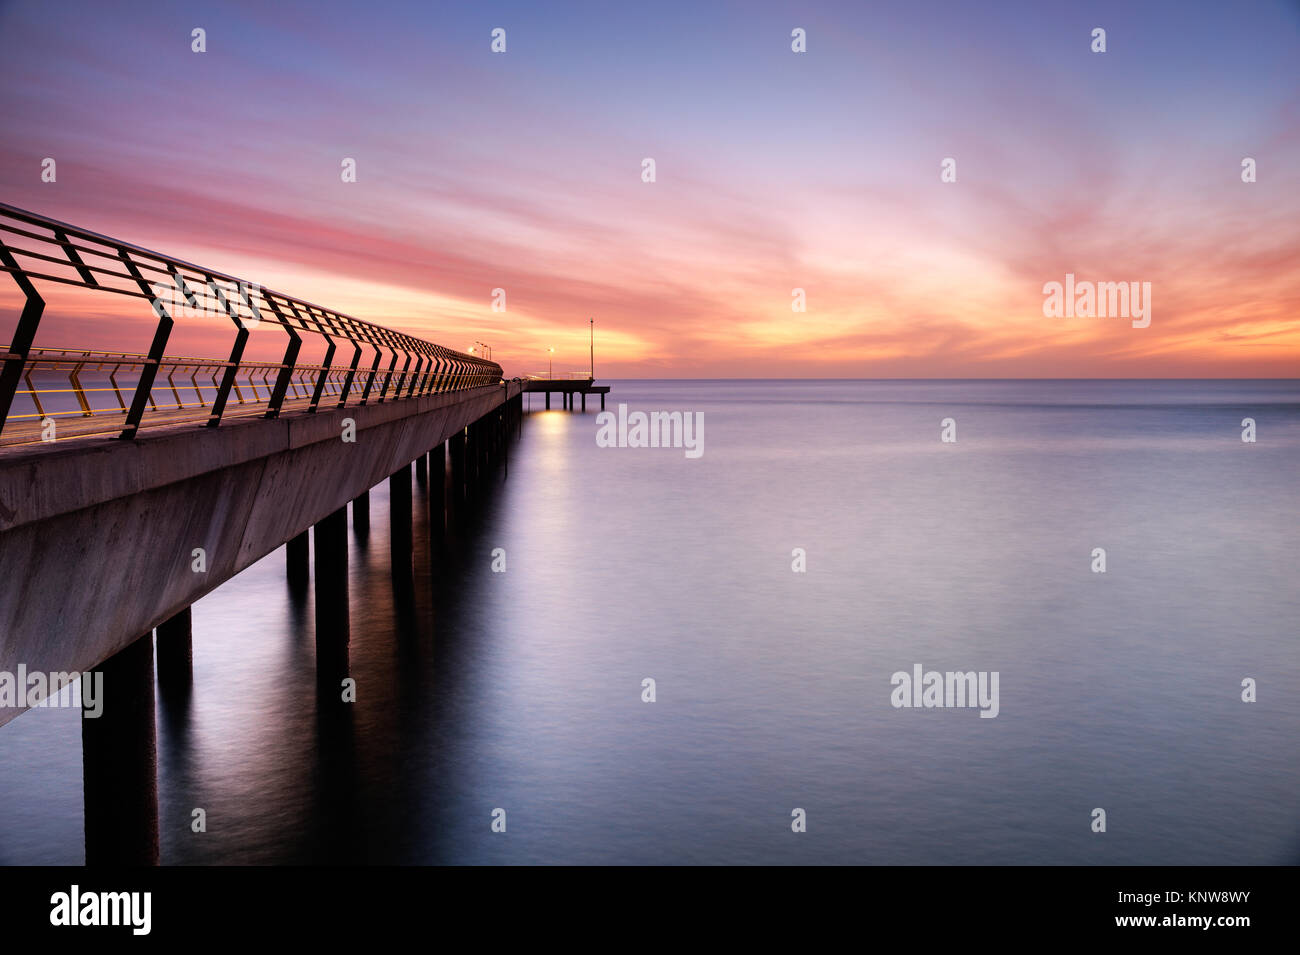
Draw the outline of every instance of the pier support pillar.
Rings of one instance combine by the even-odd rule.
[[[505,473],[508,477],[510,435],[513,428],[514,410],[515,406],[513,400],[503,406],[499,423],[499,446],[501,463]]]
[[[586,394],[584,391],[581,396],[581,409],[584,414],[586,410]]]
[[[369,491],[367,490],[352,501],[352,518],[355,533],[361,534],[369,530],[370,518],[370,506]]]
[[[550,410],[551,404],[551,394],[548,390],[545,394],[546,395],[545,406],[546,410]]]
[[[465,431],[464,465],[465,469],[464,474],[465,496],[467,501],[472,501],[475,496],[475,484],[477,441],[477,435],[475,425],[470,422]]]
[[[449,498],[447,503],[449,520],[456,520],[464,503],[465,461],[466,440],[464,430],[452,435],[448,442],[451,477],[448,492]]]
[[[415,460],[415,474],[417,482],[423,484],[427,479],[426,458],[423,454]]]
[[[413,546],[411,465],[406,464],[389,477],[390,507],[390,538],[393,576],[398,579],[408,579],[412,571]]]
[[[469,476],[472,497],[477,501],[482,485],[484,449],[485,445],[485,431],[482,418],[470,425],[470,433],[472,453]]]
[[[603,392],[600,397],[601,399],[601,410],[604,411],[605,409],[605,395]]]
[[[345,506],[328,515],[315,525],[314,534],[315,552],[315,614],[318,687],[326,694],[322,699],[341,699],[340,682],[347,674],[350,630],[348,589],[347,510]]]
[[[107,660],[97,669],[102,675],[101,715],[82,719],[84,806],[86,865],[158,865],[159,855],[153,637],[150,631]]]
[[[289,540],[286,545],[286,552],[287,574],[290,584],[294,586],[305,586],[309,579],[309,531],[304,531]]]
[[[188,607],[157,627],[156,663],[159,687],[164,691],[187,689],[192,683],[192,608]]]
[[[446,490],[446,442],[437,445],[429,453],[429,481],[428,485],[429,505],[429,518],[431,537],[435,540],[442,540],[445,530]]]
[[[477,483],[480,489],[484,486],[489,471],[491,458],[491,424],[489,416],[485,416],[476,421],[478,445],[478,452],[477,456],[478,466]]]

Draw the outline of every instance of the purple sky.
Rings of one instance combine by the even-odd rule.
[[[483,339],[511,374],[539,371],[554,346],[558,372],[586,368],[587,317],[597,319],[599,373],[608,376],[1294,376],[1300,368],[1300,16],[1294,3],[1124,3],[926,4],[347,4],[1,4],[0,199],[460,348]],[[54,289],[39,344],[138,349],[149,341],[149,311],[131,299]],[[1069,273],[1084,281],[1151,282],[1151,324],[1142,329],[1121,318],[1045,318],[1043,286]],[[224,354],[229,329],[201,323],[178,328],[173,352]],[[1258,182],[1241,182],[1242,158],[1257,160]],[[1092,28],[1106,29],[1107,52],[1090,52]],[[955,158],[957,182],[940,182],[940,161]],[[807,30],[807,53],[791,52],[793,28]],[[57,159],[57,182],[41,182],[43,158]],[[206,29],[207,52],[191,52],[193,28]],[[506,29],[506,53],[489,49],[494,27]],[[341,181],[342,159],[356,159],[357,182]],[[9,282],[1,294],[11,326],[15,296]],[[505,288],[506,311],[492,311],[492,289]],[[794,288],[805,290],[807,311],[791,311]],[[641,181],[645,157],[656,160],[656,181]]]

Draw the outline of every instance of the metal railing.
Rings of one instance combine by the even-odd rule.
[[[0,355],[0,432],[9,422],[46,421],[61,417],[102,418],[103,426],[77,428],[77,435],[119,430],[121,439],[134,437],[147,413],[171,423],[202,410],[208,426],[217,427],[234,399],[235,414],[257,413],[274,419],[288,403],[314,413],[324,399],[337,407],[499,384],[502,379],[499,364],[250,284],[244,280],[0,203],[0,269],[10,274],[26,298],[10,348]],[[35,279],[146,299],[159,320],[148,352],[144,354],[32,347],[45,303],[33,283]],[[167,356],[164,351],[178,312],[216,315],[233,323],[236,333],[228,359]],[[242,360],[251,330],[269,325],[281,328],[288,338],[280,362]],[[322,363],[298,363],[304,336],[318,336],[327,345]],[[334,364],[337,349],[352,345],[350,363]],[[367,348],[375,352],[368,368],[360,364]]]

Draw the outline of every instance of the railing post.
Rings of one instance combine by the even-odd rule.
[[[342,408],[346,406],[347,397],[355,377],[362,351],[361,345],[349,336],[348,340],[354,346],[355,351],[351,365],[346,375],[345,380],[340,392],[339,399],[336,405],[337,408]]]
[[[393,356],[389,366],[385,373],[384,381],[378,399],[378,403],[383,403],[387,395],[388,390],[391,384],[398,357],[396,348],[393,349]],[[404,380],[406,367],[409,367],[410,359],[408,354],[406,364],[403,369],[402,377]],[[398,387],[394,396],[400,398],[401,382],[399,379]]]
[[[410,397],[415,394],[417,386],[420,382],[421,378],[421,370],[424,364],[425,359],[423,354],[416,359],[416,366],[410,377],[410,382],[407,391],[406,397]],[[397,396],[401,397],[400,390],[405,382],[408,368],[412,357],[408,356],[399,380],[397,392]]]
[[[16,270],[10,273],[26,298],[8,354],[4,356],[3,368],[0,372],[0,431],[2,431],[10,410],[38,327],[45,303],[19,266],[7,246],[0,242],[0,259],[8,268]]]
[[[315,321],[318,331],[327,343],[327,349],[323,360],[323,366],[314,388],[308,410],[311,414],[316,412],[327,380],[330,372],[337,345],[327,332],[324,324],[309,308],[306,313]],[[297,308],[290,303],[291,307],[297,315]]]
[[[393,377],[400,351],[406,359],[394,390],[394,399],[402,398],[402,389],[406,380],[406,374],[410,367],[411,361],[411,354],[408,348],[409,339],[406,335],[388,333],[388,346],[393,352],[392,360],[387,371],[380,400],[384,400],[390,387],[393,383]]]
[[[418,356],[416,366],[413,372],[407,396],[422,395],[427,394],[430,376],[433,365],[432,355],[425,344],[421,343],[417,352]]]
[[[249,335],[249,330],[236,314],[225,297],[216,284],[213,277],[208,275],[208,286],[237,327],[237,336],[207,423],[207,427],[218,427],[231,389],[234,383]],[[246,289],[241,286],[240,292],[246,304],[255,314],[259,314],[248,297]]]
[[[383,357],[381,348],[377,343],[369,342],[370,346],[375,348],[376,354],[374,362],[369,372],[367,379],[359,404],[364,406],[367,402]],[[394,363],[397,357],[394,353]]]
[[[119,438],[125,440],[134,439],[146,406],[149,402],[156,374],[164,356],[166,344],[173,324],[172,319],[143,278],[135,264],[124,249],[119,249],[119,256],[143,292],[150,297],[155,311],[159,317],[159,323],[148,353],[148,360],[142,367],[134,397]]]
[[[409,341],[406,336],[402,336],[402,345],[400,350],[405,357],[402,369],[398,377],[394,392],[394,398],[399,399],[403,397],[403,390],[406,385],[413,356],[409,348]],[[385,382],[384,391],[386,395],[389,386],[392,382],[392,377],[396,366],[398,349],[394,346],[394,357],[389,369],[388,376]]]
[[[278,417],[294,371],[294,367],[301,347],[301,338],[295,329],[288,324],[280,310],[271,299],[264,299],[276,315],[281,325],[287,332],[290,338],[272,394],[265,417],[272,418]]]

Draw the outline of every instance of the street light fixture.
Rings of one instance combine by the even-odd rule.
[[[548,357],[548,379],[553,379],[553,357]],[[555,349],[552,347],[548,349],[549,356],[553,356]]]

